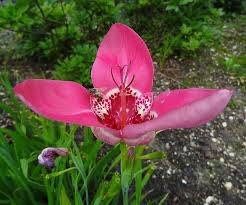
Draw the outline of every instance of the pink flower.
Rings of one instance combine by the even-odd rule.
[[[157,131],[165,130],[171,128],[189,128],[196,127],[209,121],[216,117],[225,107],[229,101],[232,95],[232,91],[225,89],[207,89],[197,88],[183,89],[163,92],[155,98],[152,93],[154,69],[153,62],[148,49],[145,43],[137,33],[127,26],[116,22],[110,29],[104,38],[99,48],[91,73],[92,81],[95,88],[100,91],[98,94],[92,94],[85,88],[78,83],[67,81],[49,80],[33,79],[27,80],[15,86],[14,90],[17,96],[28,106],[35,112],[49,119],[69,123],[77,124],[91,127],[93,132],[98,139],[110,144],[115,144],[122,141],[130,145],[148,144],[154,137]]]

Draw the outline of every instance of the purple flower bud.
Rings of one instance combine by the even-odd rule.
[[[53,168],[55,163],[55,159],[59,156],[67,156],[68,154],[68,149],[64,148],[58,148],[48,147],[44,149],[43,149],[41,153],[39,154],[38,159],[39,164],[43,165],[44,166],[49,169],[51,169]]]

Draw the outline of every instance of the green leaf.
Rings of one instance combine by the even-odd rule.
[[[102,200],[102,197],[100,196],[98,197],[97,197],[94,203],[94,205],[100,205]]]
[[[11,108],[11,107],[1,102],[0,103],[0,109],[6,112],[7,113],[8,113],[12,116],[16,115],[15,114],[15,113]]]
[[[78,185],[80,177],[80,175],[77,175],[77,173],[73,175],[72,176],[72,181],[74,189],[74,204],[77,205],[82,205],[85,203],[83,203],[81,194],[79,190]]]
[[[60,196],[60,205],[71,205],[71,203],[68,196],[67,195],[66,191],[64,187],[65,186],[62,186]]]
[[[162,159],[166,157],[166,154],[163,152],[162,152],[156,151],[158,152],[154,152],[144,155],[136,157],[139,159],[149,160]]]
[[[84,191],[86,196],[86,204],[88,205],[89,203],[88,185],[87,182],[88,184],[87,180],[88,181],[84,165],[82,158],[81,158],[79,150],[76,144],[74,142],[74,146],[76,155],[72,152],[70,153],[71,159],[72,157],[73,162],[78,170],[83,180],[83,186],[81,190],[82,191]]]
[[[185,35],[189,34],[192,30],[192,28],[191,27],[186,25],[187,24],[183,24],[181,27],[181,33]]]
[[[104,199],[102,204],[110,204],[113,199],[120,193],[121,189],[120,177],[119,173],[116,172],[111,179],[108,185],[108,189],[106,190],[104,191],[106,191],[104,195]]]
[[[24,124],[21,124],[20,127],[21,130],[24,135],[26,135],[26,128]]]
[[[142,186],[142,159],[137,158],[140,156],[141,156],[144,150],[144,146],[137,146],[135,149],[135,158],[133,172],[135,180],[135,204],[141,204],[141,202]]]
[[[169,194],[168,192],[161,200],[158,204],[159,205],[164,205]]]
[[[174,5],[169,5],[166,7],[166,11],[173,11],[178,12],[179,11],[179,7]]]
[[[28,177],[28,161],[25,159],[20,159],[20,163],[23,174],[27,179]]]
[[[153,164],[151,164],[147,167],[145,168],[148,168],[147,171],[142,180],[142,188],[146,185],[153,173],[156,168]]]
[[[185,5],[193,2],[195,0],[180,0],[179,3],[179,5]]]
[[[69,172],[73,170],[76,170],[78,168],[74,167],[70,167],[70,168],[57,172],[56,172],[49,174],[46,175],[45,178],[48,179],[59,176],[67,172]]]
[[[109,171],[113,168],[119,163],[120,159],[120,146],[118,145],[116,145],[104,156],[98,161],[92,171],[89,176],[89,181],[92,177],[98,180],[99,179],[103,177],[105,178],[108,174],[108,172],[103,175],[104,171],[109,163],[111,163],[111,165],[108,170]],[[116,160],[113,160],[114,159]]]

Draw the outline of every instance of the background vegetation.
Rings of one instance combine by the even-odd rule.
[[[221,18],[228,16],[227,11],[232,16],[233,12],[242,13],[246,10],[243,1],[235,0],[210,0],[206,1],[200,0],[131,0],[127,1],[99,0],[95,1],[81,0],[66,1],[64,0],[18,0],[15,4],[10,1],[5,2],[0,8],[0,28],[13,32],[15,42],[13,46],[8,46],[8,52],[0,53],[1,57],[10,60],[18,59],[48,65],[48,67],[53,69],[53,77],[68,80],[75,80],[90,86],[90,80],[89,76],[92,63],[95,57],[96,49],[103,36],[112,24],[119,21],[128,24],[144,37],[152,51],[162,64],[172,54],[188,55],[193,54],[199,49],[219,40],[221,36],[221,31],[220,26]]]

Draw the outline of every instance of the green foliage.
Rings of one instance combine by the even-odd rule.
[[[244,78],[246,77],[246,60],[245,56],[233,56],[232,54],[232,56],[224,58],[224,63],[223,61],[226,70],[231,73],[237,76]]]
[[[108,196],[107,200],[112,200],[115,196],[115,194],[120,193],[120,188],[117,184],[116,175],[111,172],[106,176],[107,169],[119,154],[119,147],[115,147],[109,152],[99,158],[103,144],[92,137],[92,133],[87,129],[82,132],[83,138],[83,143],[76,144],[74,140],[78,129],[76,126],[67,126],[63,124],[54,123],[36,116],[19,104],[12,95],[12,87],[3,75],[1,82],[7,90],[11,99],[5,104],[1,103],[0,107],[4,112],[8,112],[15,123],[12,128],[0,128],[0,164],[1,168],[0,181],[0,198],[7,203],[16,204],[38,204],[42,203],[55,204],[89,204],[90,201],[96,201],[99,196],[94,194],[99,191],[100,184],[107,183],[114,187],[114,194]],[[43,148],[48,146],[69,148],[70,154],[68,158],[59,158],[56,162],[56,167],[51,173],[40,166],[37,162],[37,156]],[[88,195],[92,196],[91,200]]]
[[[223,0],[211,0],[207,1],[199,0],[136,0],[126,1],[100,0],[96,1],[80,0],[73,0],[69,1],[61,0],[18,0],[16,4],[9,1],[0,8],[0,28],[9,30],[15,33],[15,44],[13,52],[9,56],[9,58],[28,59],[32,61],[44,62],[56,69],[53,73],[55,78],[73,80],[90,85],[89,73],[99,41],[113,23],[119,21],[126,22],[136,30],[146,40],[153,52],[160,58],[161,62],[174,53],[184,55],[194,54],[199,49],[209,45],[214,42],[220,37],[220,33],[216,26],[220,23],[220,19],[224,14],[224,10],[228,11],[229,1]],[[244,5],[240,0],[234,0],[239,5]],[[0,52],[0,56],[5,53]]]
[[[85,85],[89,86],[90,84],[91,77],[90,76],[90,71],[94,58],[96,51],[96,47],[93,45],[85,44],[82,46],[79,45],[75,47],[74,46],[72,54],[63,60],[58,60],[58,63],[56,64],[54,74],[55,78],[66,80],[73,80],[79,82],[80,82],[84,85]]]
[[[29,0],[19,0],[16,4],[10,3],[0,8],[0,23],[1,27],[11,30],[16,32],[19,40],[17,48],[17,53],[22,57],[30,57],[30,56],[51,61],[67,56],[71,51],[73,47],[79,43],[95,43],[99,41],[98,37],[104,34],[106,30],[117,18],[117,7],[115,7],[113,1],[105,1],[107,0],[96,1],[94,6],[92,2],[83,0],[72,1],[54,0],[49,1],[45,0],[37,0],[33,1]]]
[[[112,24],[117,21],[120,13],[119,8],[115,5],[113,0],[101,0],[97,1],[77,0],[72,1],[56,0],[18,0],[17,3],[9,2],[0,7],[0,28],[14,32],[15,36],[16,42],[13,52],[9,56],[10,60],[17,59],[27,59],[30,61],[44,62],[58,70],[54,72],[55,77],[71,80],[75,80],[90,85],[89,73],[91,68],[92,62],[95,57],[95,49],[100,39]]]
[[[137,31],[141,31],[144,35],[145,39],[149,42],[151,47],[161,60],[165,59],[174,53],[183,55],[192,54],[199,49],[208,45],[220,36],[220,32],[216,29],[216,25],[218,24],[223,13],[222,9],[214,7],[213,0],[208,1],[196,0],[180,0],[158,1],[150,0],[143,3],[136,1],[130,5],[126,5],[126,15],[130,20],[130,22]]]

